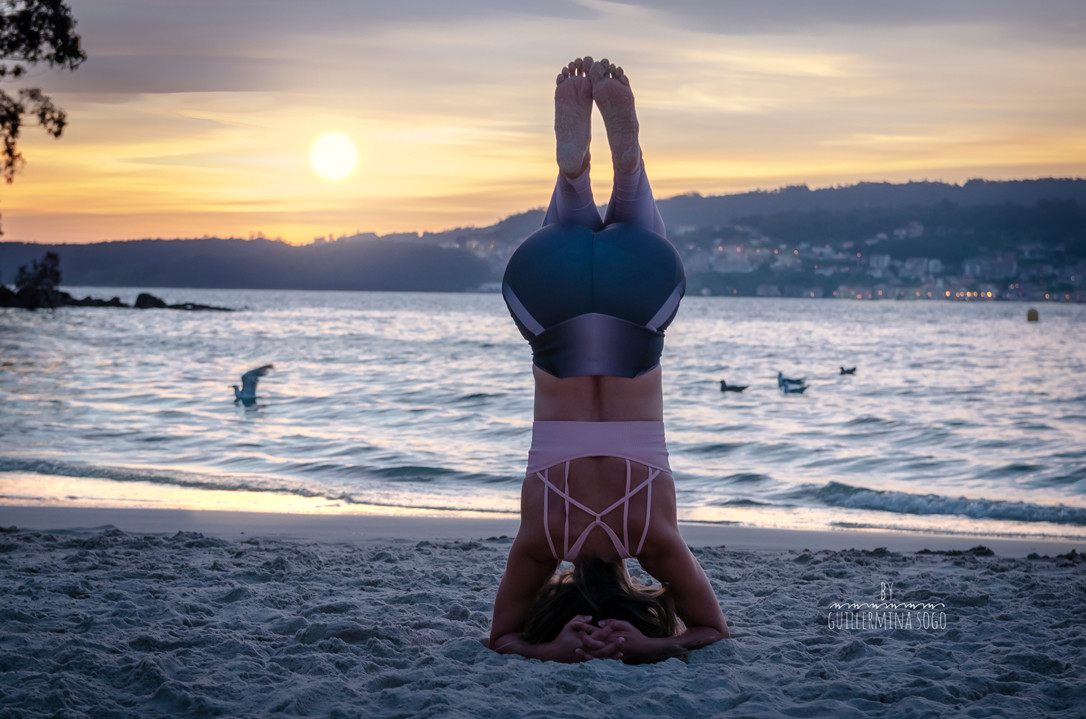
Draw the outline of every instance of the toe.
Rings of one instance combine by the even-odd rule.
[[[607,60],[602,60],[597,62],[592,63],[589,68],[588,75],[591,81],[595,83],[606,77],[606,70]]]
[[[581,61],[582,63],[583,72],[587,77],[589,69],[593,66],[593,60],[591,56],[584,56]]]

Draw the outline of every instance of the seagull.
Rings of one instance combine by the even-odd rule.
[[[785,378],[781,372],[778,372],[778,385],[783,388],[789,385],[805,385],[805,378],[799,378],[795,379],[789,378]]]
[[[850,375],[855,374],[857,368],[855,367],[850,368],[846,368],[842,366],[840,369],[840,375]]]
[[[269,364],[248,371],[243,374],[241,378],[242,386],[240,390],[237,385],[233,385],[235,397],[235,401],[240,401],[245,404],[252,404],[256,399],[256,389],[260,377],[266,375],[275,365]]]
[[[725,380],[720,380],[720,388],[722,392],[741,392],[745,390],[749,385],[728,385]]]
[[[791,379],[793,378],[785,378],[779,370],[778,375],[778,385],[782,392],[787,394],[796,393],[801,394],[809,387],[805,383],[805,378]]]

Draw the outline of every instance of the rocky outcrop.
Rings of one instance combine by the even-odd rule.
[[[66,292],[58,290],[47,290],[31,288],[24,288],[17,293],[5,286],[0,286],[0,307],[11,307],[31,310],[64,307],[107,307],[149,309],[169,309],[191,311],[235,311],[229,308],[190,303],[168,304],[161,299],[148,293],[140,293],[133,306],[126,304],[117,297],[106,300],[88,296],[79,300]]]
[[[137,309],[167,308],[167,303],[159,298],[147,293],[140,293],[135,301],[134,306]]]

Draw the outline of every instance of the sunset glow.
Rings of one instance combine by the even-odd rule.
[[[1056,1],[1002,3],[978,15],[931,0],[899,7],[790,1],[784,9],[729,8],[726,4],[681,0],[665,9],[641,2],[554,2],[538,10],[489,1],[426,7],[324,0],[303,6],[277,2],[255,16],[239,4],[84,1],[72,6],[89,60],[74,74],[38,69],[10,87],[39,86],[67,111],[69,123],[60,141],[27,123],[19,142],[28,165],[0,199],[5,241],[78,242],[148,237],[269,236],[300,244],[331,235],[433,230],[489,225],[506,216],[545,204],[554,179],[552,83],[562,62],[589,52],[624,65],[637,94],[645,158],[658,198],[689,192],[718,194],[804,183],[817,187],[873,181],[1000,179],[1086,176],[1086,5]],[[358,166],[347,170],[347,153],[332,153],[342,165],[309,162],[317,134],[334,128],[362,151]],[[609,157],[602,123],[596,123],[592,153],[597,200],[605,201],[610,188]]]

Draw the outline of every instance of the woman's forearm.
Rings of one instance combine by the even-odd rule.
[[[490,648],[496,652],[504,654],[517,654],[524,657],[537,659],[545,661],[558,659],[554,656],[553,643],[541,644],[532,644],[525,641],[519,632],[504,635],[491,642]]]
[[[624,659],[628,661],[641,662],[661,661],[668,658],[684,656],[690,651],[710,645],[722,639],[728,638],[728,634],[711,627],[693,627],[678,635],[669,637],[651,638],[646,638],[645,643],[642,647],[630,647],[635,651],[624,651]]]

